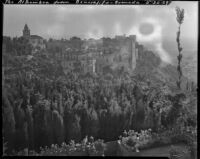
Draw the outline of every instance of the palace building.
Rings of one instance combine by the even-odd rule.
[[[27,24],[25,24],[23,31],[23,37],[29,40],[29,42],[33,48],[32,53],[34,53],[38,51],[46,48],[45,44],[44,43],[44,39],[40,36],[36,35],[32,35],[30,34],[30,30]]]

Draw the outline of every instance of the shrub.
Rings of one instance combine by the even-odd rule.
[[[136,132],[133,130],[129,130],[127,135],[129,136],[121,137],[121,139],[120,139],[122,144],[129,149],[134,150],[134,151],[138,148],[142,149],[148,147],[152,144],[152,136],[151,129],[147,130],[141,130],[141,132],[140,133]]]
[[[134,147],[135,146],[137,142],[136,141],[133,137],[129,137],[126,143],[128,146]]]
[[[173,146],[172,145],[169,152],[170,154],[170,159],[177,159],[181,157],[182,156],[180,150],[178,149]]]

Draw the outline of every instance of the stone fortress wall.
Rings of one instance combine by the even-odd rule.
[[[81,70],[86,73],[88,72],[95,73],[102,73],[104,68],[106,67],[110,67],[112,69],[118,69],[122,68],[131,71],[135,69],[139,51],[138,51],[140,48],[140,53],[143,48],[143,46],[138,44],[136,40],[136,35],[131,35],[127,37],[124,35],[120,36],[116,36],[115,38],[109,38],[93,39],[83,40],[74,38],[67,41],[65,46],[59,56],[61,60],[63,66],[66,70],[68,69],[72,69],[76,67],[80,67]]]

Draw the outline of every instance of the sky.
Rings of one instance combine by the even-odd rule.
[[[198,23],[197,19],[198,11],[198,2],[191,2],[187,1],[183,2],[179,1],[174,1],[170,5],[158,6],[150,6],[128,5],[4,5],[3,35],[12,37],[21,36],[24,25],[27,23],[30,29],[32,34],[40,35],[46,39],[52,38],[59,39],[64,38],[68,39],[73,36],[77,36],[86,39],[90,38],[113,37],[116,35],[129,35],[136,34],[138,43],[144,44],[150,48],[159,52],[162,57],[167,61],[170,61],[169,53],[173,50],[177,49],[176,42],[176,35],[178,24],[176,21],[176,16],[175,7],[178,6],[185,10],[185,18],[181,28],[181,42],[184,46],[184,50],[197,50],[197,33],[198,35],[197,27]]]

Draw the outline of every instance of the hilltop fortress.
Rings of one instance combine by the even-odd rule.
[[[105,73],[108,69],[124,69],[128,71],[132,71],[136,68],[136,63],[139,57],[139,55],[143,50],[143,46],[138,44],[136,40],[136,35],[131,35],[127,37],[124,35],[120,36],[115,36],[115,38],[106,38],[104,37],[100,39],[94,39],[82,40],[76,37],[72,37],[70,40],[62,42],[62,47],[59,41],[53,41],[47,44],[47,48],[51,48],[54,45],[56,45],[63,49],[56,53],[56,58],[60,59],[63,67],[66,71],[70,70],[74,70],[85,73],[89,72],[96,73]]]
[[[38,50],[35,49],[34,52],[39,51],[46,48],[47,52],[51,52],[54,57],[61,62],[62,67],[64,68],[65,72],[72,71],[87,73],[87,72],[100,74],[105,72],[110,69],[114,70],[117,69],[122,69],[131,72],[135,69],[137,61],[139,58],[142,51],[143,53],[143,46],[138,44],[136,39],[136,35],[125,36],[127,35],[115,36],[114,38],[104,37],[100,39],[85,39],[83,40],[77,37],[73,37],[68,40],[55,40],[51,39],[45,43],[42,37],[34,35],[30,35],[30,30],[26,24],[23,31],[23,37],[28,39],[33,48],[37,48]]]

